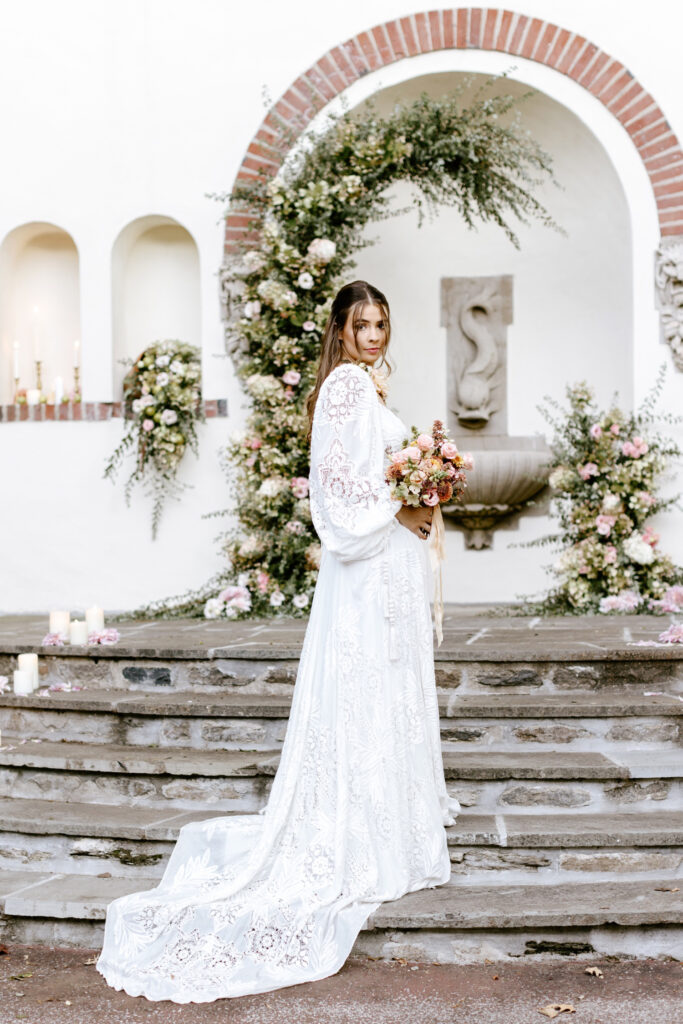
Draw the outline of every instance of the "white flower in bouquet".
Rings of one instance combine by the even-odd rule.
[[[556,490],[560,490],[565,488],[571,483],[574,478],[574,474],[572,470],[564,466],[557,466],[549,476],[549,483],[552,488]]]
[[[655,559],[655,553],[652,546],[645,540],[640,532],[635,529],[624,542],[623,547],[625,554],[633,561],[639,564],[651,564]]]
[[[242,541],[238,549],[240,555],[246,557],[260,553],[262,549],[262,544],[259,538],[254,534],[250,534]]]
[[[292,604],[298,609],[303,609],[308,605],[309,599],[307,594],[304,593],[295,595],[292,599]]]
[[[309,244],[307,252],[309,257],[313,262],[324,265],[330,262],[336,254],[336,245],[334,241],[324,238],[316,238]]]
[[[619,513],[622,509],[622,502],[619,496],[608,491],[603,498],[601,506],[601,511],[606,514],[611,515]]]
[[[250,395],[258,401],[266,401],[283,397],[284,392],[281,381],[273,375],[267,374],[252,374],[246,379],[245,384],[246,388]]]
[[[156,357],[155,363],[157,367],[167,367],[170,362],[170,355],[160,355]]]
[[[237,585],[242,588],[247,588],[248,586],[250,577],[248,572],[243,572],[238,575]]]
[[[183,376],[185,368],[184,363],[180,360],[176,359],[170,364],[169,369],[171,373],[177,376]]]
[[[296,293],[289,289],[282,283],[273,279],[269,278],[259,283],[257,288],[258,296],[274,309],[278,310],[296,305],[297,301]]]
[[[204,614],[206,618],[211,619],[220,617],[223,613],[224,603],[217,598],[209,598],[204,607]]]
[[[283,592],[277,590],[272,593],[270,597],[269,602],[272,607],[279,607],[285,600],[285,596]]]
[[[249,300],[244,307],[244,316],[248,319],[252,319],[254,320],[259,318],[261,311],[261,303],[257,300]]]
[[[283,477],[271,476],[263,480],[257,492],[265,497],[274,497],[286,490],[289,490],[289,480]]]
[[[156,386],[160,388],[164,388],[168,385],[170,378],[168,372],[162,372],[157,375],[156,380]]]
[[[168,426],[175,424],[178,420],[178,416],[175,410],[169,409],[168,408],[163,410],[161,414],[161,424]]]
[[[133,401],[132,405],[132,409],[133,413],[137,415],[141,413],[143,410],[149,403],[145,398],[138,398]]]
[[[267,261],[265,255],[261,252],[257,250],[250,250],[245,254],[243,262],[246,270],[250,273],[254,273],[262,270],[265,266]]]
[[[311,274],[307,271],[303,271],[299,276],[297,280],[297,286],[305,290],[310,290],[314,285],[314,280]]]

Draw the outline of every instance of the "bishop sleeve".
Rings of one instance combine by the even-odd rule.
[[[391,533],[401,527],[395,515],[402,506],[401,502],[392,498],[385,477],[385,457],[381,428],[379,400],[369,374],[355,364],[342,364],[334,369],[324,382],[319,393],[314,416],[311,447],[310,486],[311,513],[314,525],[323,545],[343,563],[368,558],[382,551]]]

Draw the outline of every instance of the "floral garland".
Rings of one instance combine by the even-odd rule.
[[[198,455],[196,422],[205,420],[202,401],[200,355],[197,348],[177,340],[157,341],[146,348],[132,365],[123,382],[124,413],[127,423],[123,439],[107,462],[104,477],[113,480],[127,452],[134,449],[136,457],[135,466],[125,485],[125,500],[129,506],[133,485],[143,483],[153,498],[152,523],[152,537],[156,538],[164,502],[169,497],[177,497],[189,486],[175,479],[179,465],[188,446]]]
[[[382,119],[370,104],[364,112],[331,117],[320,135],[305,137],[295,159],[288,152],[292,139],[283,129],[281,150],[272,150],[273,162],[282,166],[275,176],[262,173],[227,195],[215,196],[250,219],[250,241],[227,259],[221,274],[226,323],[226,345],[252,405],[246,432],[231,439],[225,451],[225,467],[235,501],[234,508],[211,514],[236,516],[239,525],[218,537],[228,566],[198,590],[139,608],[138,615],[163,617],[196,615],[237,617],[306,614],[315,586],[322,551],[312,525],[308,497],[308,450],[305,399],[315,381],[321,336],[337,289],[352,271],[354,256],[364,245],[363,227],[392,215],[387,187],[400,180],[413,183],[418,213],[447,205],[457,208],[470,228],[480,221],[493,221],[518,245],[509,221],[512,215],[527,224],[532,217],[551,227],[557,227],[533,194],[542,176],[552,177],[549,158],[515,119],[505,117],[519,101],[511,96],[487,96],[483,90],[468,107],[461,106],[459,92],[434,100],[425,95]]]
[[[597,409],[593,392],[584,382],[567,387],[568,411],[547,396],[544,400],[561,415],[560,420],[545,407],[538,406],[545,419],[556,429],[551,448],[553,459],[549,483],[553,491],[554,512],[560,523],[560,533],[512,546],[522,547],[559,541],[563,549],[550,568],[559,583],[542,602],[525,605],[525,610],[546,614],[572,614],[622,612],[648,612],[661,613],[683,611],[683,571],[658,547],[659,535],[646,521],[657,513],[678,504],[679,494],[666,499],[657,496],[657,482],[670,460],[683,454],[675,442],[654,432],[655,419],[672,423],[683,422],[683,416],[655,415],[654,406],[664,383],[665,365],[639,411],[626,414],[615,406],[605,412]]]

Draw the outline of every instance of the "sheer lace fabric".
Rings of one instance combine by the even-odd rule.
[[[158,888],[115,900],[108,908],[103,949],[97,967],[111,986],[149,999],[199,1002],[264,991],[330,976],[343,965],[363,924],[382,902],[449,880],[450,864],[444,825],[453,823],[461,805],[447,794],[443,771],[434,672],[428,570],[423,543],[394,519],[398,506],[383,480],[387,449],[398,446],[405,435],[405,425],[379,401],[369,376],[353,363],[335,368],[321,388],[314,420],[311,455],[310,492],[313,521],[322,543],[322,561],[303,645],[282,757],[265,809],[260,814],[226,816],[184,826]]]

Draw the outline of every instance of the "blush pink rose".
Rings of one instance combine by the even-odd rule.
[[[602,427],[598,424],[593,424],[590,428],[589,434],[593,439],[597,439],[601,437],[603,432]]]
[[[269,574],[263,571],[259,571],[256,578],[258,591],[262,594],[266,593],[268,588],[268,584],[270,579]]]
[[[408,460],[409,459],[415,462],[419,462],[422,454],[420,449],[415,446],[409,446],[402,450],[405,455],[405,459]]]
[[[595,463],[589,462],[579,468],[578,472],[583,480],[588,480],[592,476],[596,476],[598,473],[598,467]]]
[[[430,435],[425,434],[421,434],[416,438],[416,443],[420,450],[425,452],[429,450],[434,447],[434,438]]]
[[[473,469],[474,464],[474,460],[472,454],[468,452],[462,453],[463,464],[463,468],[467,470]]]
[[[454,459],[458,454],[458,449],[454,442],[447,441],[442,444],[441,449],[441,453],[444,458],[450,459]]]
[[[604,560],[605,564],[612,564],[616,562],[617,558],[617,548],[613,545],[606,545],[604,552]]]
[[[620,425],[617,423],[613,423],[609,428],[611,433],[615,436],[617,436],[620,432]]]
[[[290,486],[295,497],[302,500],[308,496],[309,488],[309,480],[305,477],[296,477],[291,480]]]
[[[142,426],[144,431],[149,432],[153,430],[155,425],[153,419],[144,419]]]
[[[297,386],[301,379],[301,372],[294,370],[289,370],[284,373],[282,378],[285,384],[293,386]]]
[[[406,454],[406,449],[392,453],[391,458],[391,462],[395,465],[402,465],[406,463],[409,457]]]
[[[437,505],[439,502],[439,498],[438,494],[436,490],[430,491],[423,494],[422,499],[423,504],[429,507]]]

